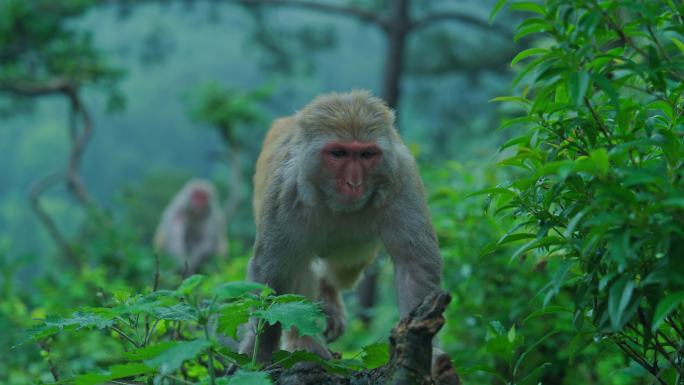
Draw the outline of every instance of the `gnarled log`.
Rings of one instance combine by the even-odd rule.
[[[319,366],[311,363],[299,363],[291,368],[274,373],[274,383],[278,385],[422,385],[460,385],[460,380],[449,358],[443,354],[433,358],[432,341],[445,322],[443,313],[452,298],[446,292],[437,292],[426,297],[422,303],[393,328],[390,338],[390,359],[387,365],[378,368],[355,372],[345,376],[329,373]]]

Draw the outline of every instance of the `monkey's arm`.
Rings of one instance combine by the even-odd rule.
[[[418,184],[412,189],[407,187],[390,205],[386,211],[385,220],[381,222],[380,234],[386,249],[393,259],[395,272],[395,287],[401,317],[403,318],[429,294],[440,289],[443,260],[440,254],[437,241],[424,200],[422,189],[422,185]]]

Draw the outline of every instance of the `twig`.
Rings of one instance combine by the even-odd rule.
[[[473,25],[488,31],[496,32],[502,36],[507,38],[512,35],[512,31],[508,30],[508,29],[497,24],[490,25],[487,21],[475,16],[458,12],[441,12],[437,13],[431,14],[422,17],[410,23],[409,28],[415,30],[422,28],[444,21],[453,21],[465,23]]]
[[[138,343],[120,329],[117,327],[112,325],[110,328],[115,332],[132,344],[137,348],[141,347],[140,346]]]
[[[40,348],[44,350],[48,353],[46,358],[48,365],[50,371],[53,378],[57,383],[60,382],[60,377],[56,366],[53,361],[50,357],[50,350],[46,343],[42,342],[37,343],[39,344]]]
[[[258,6],[262,5],[275,6],[285,6],[302,8],[335,14],[341,14],[355,17],[360,20],[386,28],[386,21],[374,12],[355,6],[343,6],[315,1],[303,0],[228,0],[247,6]]]

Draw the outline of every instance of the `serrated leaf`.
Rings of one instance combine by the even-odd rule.
[[[111,326],[115,323],[112,319],[114,315],[103,316],[89,312],[77,311],[70,318],[49,317],[44,320],[42,324],[28,330],[29,339],[36,340],[45,338],[61,331],[76,330],[84,328],[88,329],[92,328],[103,329]]]
[[[243,297],[247,294],[258,291],[264,294],[267,294],[273,291],[267,286],[256,282],[246,281],[238,281],[236,282],[230,282],[216,287],[213,292],[220,299],[231,299]]]
[[[127,363],[129,364],[115,365],[109,368],[107,372],[103,373],[86,373],[76,376],[73,380],[74,385],[95,385],[104,383],[112,380],[129,377],[152,372],[154,369],[140,363]]]
[[[281,323],[283,330],[288,330],[292,327],[296,327],[300,335],[306,335],[313,336],[322,332],[325,327],[325,317],[317,305],[306,302],[290,302],[288,303],[275,303],[265,310],[259,310],[254,312],[254,316],[264,319],[270,324]]]
[[[272,300],[273,303],[282,303],[295,302],[299,302],[306,301],[307,300],[305,296],[294,294],[285,294],[274,297]]]
[[[157,356],[162,352],[171,348],[177,345],[179,343],[176,341],[165,341],[160,343],[132,350],[124,353],[124,356],[129,360],[133,361],[137,361],[149,359]]]
[[[667,316],[683,302],[684,302],[684,292],[679,292],[673,293],[668,295],[664,298],[660,300],[654,312],[651,330],[654,332],[656,332]]]
[[[266,372],[254,371],[247,371],[240,369],[229,377],[220,378],[217,382],[218,385],[272,385],[272,381]]]
[[[238,327],[249,321],[250,309],[254,304],[250,302],[235,302],[228,304],[220,310],[218,321],[218,331],[235,339],[237,339],[237,335]]]
[[[378,343],[370,345],[364,347],[361,354],[361,357],[366,368],[373,369],[385,365],[389,360],[389,345],[386,343]]]
[[[195,274],[185,279],[180,285],[175,292],[176,294],[181,295],[187,295],[191,293],[203,282],[205,277],[203,275]]]
[[[173,306],[165,307],[152,307],[148,313],[159,319],[175,321],[190,321],[197,320],[197,311],[190,305],[186,303],[179,303]]]
[[[158,368],[160,372],[165,374],[172,373],[179,369],[183,362],[195,358],[211,345],[210,341],[203,339],[198,339],[198,340],[178,342],[177,344],[165,350],[155,357],[144,361],[145,365],[155,368]]]

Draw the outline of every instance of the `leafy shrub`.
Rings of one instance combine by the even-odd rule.
[[[108,356],[101,360],[105,367],[97,366],[68,380],[78,385],[97,384],[117,379],[134,378],[139,381],[177,380],[216,384],[271,384],[269,378],[256,361],[256,351],[249,357],[230,350],[238,336],[238,328],[252,317],[258,320],[257,331],[261,331],[266,323],[280,323],[285,330],[295,327],[301,335],[319,335],[325,327],[325,318],[318,306],[297,295],[288,294],[277,296],[267,287],[253,282],[233,282],[212,286],[203,275],[194,275],[184,280],[176,290],[155,290],[143,295],[134,295],[122,290],[115,293],[109,306],[83,308],[66,317],[47,317],[29,332],[31,340],[38,341],[44,348],[55,380],[64,380],[50,353],[50,340],[61,334],[69,333],[86,334],[88,329],[111,336],[101,343],[100,352],[107,345]],[[289,367],[300,361],[313,361],[334,372],[343,373],[351,369],[382,365],[387,359],[386,346],[377,345],[366,348],[361,360],[343,360],[325,361],[308,352],[275,352],[275,365]],[[225,372],[229,364],[238,364],[242,368],[230,378],[217,379],[218,374]]]
[[[495,211],[516,221],[502,242],[522,242],[512,256],[559,260],[557,271],[544,291],[544,305],[551,304],[562,289],[571,294],[574,339],[571,343],[579,350],[598,340],[608,340],[641,367],[645,379],[663,384],[678,384],[684,376],[684,314],[681,307],[684,300],[684,167],[684,119],[684,6],[671,1],[583,1],[510,2],[503,0],[497,5],[494,14],[507,3],[513,8],[535,14],[517,27],[517,40],[531,34],[541,34],[536,47],[525,50],[512,59],[515,66],[525,61],[514,81],[518,94],[495,99],[520,106],[524,114],[505,121],[501,128],[519,127],[525,132],[501,146],[509,155],[500,165],[513,170],[514,178],[482,192],[490,194]]]

